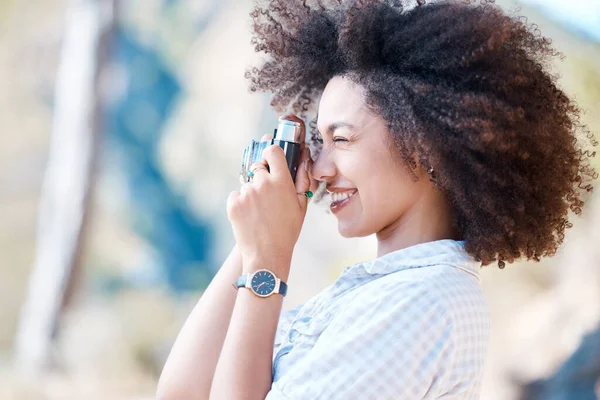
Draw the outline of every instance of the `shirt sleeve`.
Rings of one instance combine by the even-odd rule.
[[[292,309],[281,312],[278,322],[277,328],[274,341],[273,358],[276,355],[283,342],[291,323],[298,313],[301,307],[305,304],[301,304]]]
[[[452,356],[453,327],[446,310],[437,298],[420,282],[388,282],[388,286],[377,285],[357,297],[338,315],[334,316],[309,353],[273,384],[265,400],[293,399],[297,400],[340,399],[417,400],[438,390],[435,383],[443,379],[442,372]]]

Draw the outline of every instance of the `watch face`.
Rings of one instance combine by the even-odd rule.
[[[251,286],[255,293],[259,295],[267,295],[271,293],[275,288],[276,281],[274,275],[268,271],[261,270],[254,274],[251,282]]]

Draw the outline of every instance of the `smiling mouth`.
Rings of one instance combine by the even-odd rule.
[[[335,205],[340,203],[352,197],[359,190],[355,189],[354,189],[342,192],[334,192],[330,194],[332,201],[332,205]]]

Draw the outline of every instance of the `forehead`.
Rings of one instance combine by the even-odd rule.
[[[331,123],[340,121],[358,124],[367,112],[365,108],[363,88],[352,82],[348,78],[338,77],[334,77],[329,81],[324,90],[319,102],[318,113],[318,126],[324,128]]]

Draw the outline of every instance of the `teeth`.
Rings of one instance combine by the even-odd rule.
[[[335,192],[331,194],[332,200],[332,202],[336,202],[344,200],[350,198],[355,192],[356,194],[356,190],[349,190],[351,191],[341,192]]]

